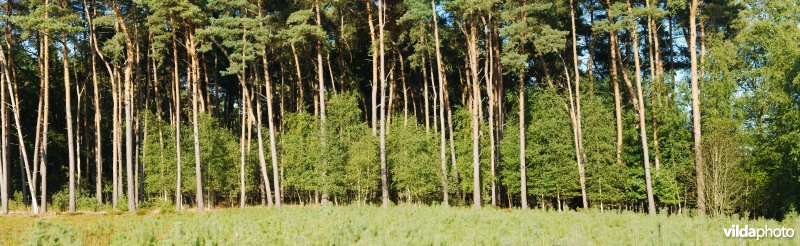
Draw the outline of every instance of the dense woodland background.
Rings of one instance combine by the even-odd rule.
[[[780,218],[797,210],[800,199],[800,1],[739,0],[580,0],[560,1],[524,0],[360,0],[214,0],[200,1],[178,0],[7,0],[2,3],[1,104],[0,194],[3,214],[11,208],[35,212],[106,208],[126,210],[162,203],[177,209],[292,204],[371,204],[410,203],[565,209],[588,208],[670,213],[731,214]]]

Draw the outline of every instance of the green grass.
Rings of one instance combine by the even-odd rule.
[[[463,245],[486,244],[515,245],[613,245],[621,243],[636,245],[665,245],[688,244],[724,245],[739,244],[771,244],[794,245],[800,244],[800,237],[777,239],[726,239],[722,231],[733,224],[757,226],[800,228],[800,220],[794,219],[781,222],[770,220],[742,220],[730,217],[700,218],[661,215],[653,216],[628,212],[560,212],[533,210],[514,210],[400,206],[384,209],[373,207],[309,207],[287,206],[279,209],[267,208],[226,209],[201,214],[186,212],[182,213],[131,215],[97,215],[83,214],[36,217],[13,215],[0,218],[0,244],[75,245],[144,245],[153,244],[278,245],[352,245],[429,245],[450,244]]]

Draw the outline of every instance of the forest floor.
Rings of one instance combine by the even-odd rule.
[[[663,215],[651,216],[629,212],[605,211],[562,212],[537,210],[514,210],[489,208],[477,209],[401,205],[389,208],[348,206],[334,207],[285,206],[281,209],[257,207],[238,209],[219,209],[204,213],[186,212],[161,212],[157,210],[141,210],[134,214],[84,212],[73,214],[53,214],[34,216],[18,213],[0,217],[0,245],[34,244],[39,245],[106,245],[110,244],[141,245],[161,244],[174,245],[203,244],[226,245],[343,245],[438,245],[445,244],[468,245],[480,244],[523,245],[616,245],[622,243],[631,245],[674,245],[678,244],[719,245],[746,244],[800,245],[800,235],[789,238],[767,237],[758,239],[726,237],[724,230],[737,225],[741,228],[800,229],[800,219],[792,218],[780,222],[772,220],[747,220],[734,217],[714,217],[696,218],[679,215]]]

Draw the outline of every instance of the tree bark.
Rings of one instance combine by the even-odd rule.
[[[268,60],[266,56],[267,53],[265,48],[263,58],[264,67],[265,87],[266,93],[267,117],[270,136],[270,150],[273,173],[273,188],[275,195],[275,203],[276,207],[281,207],[282,201],[278,163],[277,150],[275,137],[276,131],[274,124],[273,96],[272,91],[272,84],[270,74],[269,76]]]
[[[617,41],[616,29],[609,32],[610,54],[610,67],[609,71],[614,92],[615,114],[616,138],[616,163],[621,165],[622,161],[621,157],[623,140],[622,131],[622,109],[618,75],[617,72],[617,50],[615,45]],[[614,17],[609,14],[609,21],[613,23]]]
[[[480,85],[478,73],[478,44],[476,27],[474,21],[470,21],[467,39],[468,50],[469,68],[471,74],[472,90],[472,96],[471,100],[472,106],[472,118],[471,116],[472,129],[473,181],[473,208],[481,208],[480,172],[480,115],[479,115],[481,104]],[[469,13],[472,15],[475,13]]]
[[[578,161],[578,167],[581,190],[583,208],[588,210],[588,204],[586,191],[585,162],[583,147],[582,136],[581,103],[580,98],[580,73],[578,65],[577,40],[574,5],[573,1],[570,0],[570,10],[571,22],[572,42],[573,64],[575,79],[574,78],[575,86],[575,102],[574,106],[575,110],[575,121],[576,143],[577,148],[576,157]]]
[[[118,5],[113,5],[117,21],[125,36],[126,48],[126,58],[124,72],[124,81],[125,121],[126,163],[127,185],[127,199],[129,212],[135,212],[134,184],[133,155],[133,143],[132,120],[133,103],[132,92],[132,73],[134,58],[134,47],[120,10]],[[67,102],[67,106],[69,142],[71,142],[71,113],[69,113],[69,102]],[[73,161],[72,147],[70,147],[70,159],[71,166]],[[66,92],[67,100],[69,100],[69,92]],[[65,86],[68,86],[68,82],[65,81]],[[66,44],[64,48],[66,53]],[[66,67],[66,59],[65,64]]]
[[[67,132],[67,138],[69,167],[69,206],[68,211],[74,213],[75,211],[76,200],[75,185],[75,157],[73,137],[73,131],[71,103],[71,89],[69,71],[67,40],[66,39],[66,33],[62,31],[61,43],[62,41],[62,58],[64,74],[65,100],[65,108]]]
[[[705,196],[705,178],[702,154],[701,123],[700,104],[698,80],[698,70],[696,37],[697,27],[696,21],[698,8],[698,0],[691,0],[689,21],[690,27],[690,34],[689,47],[691,67],[691,86],[692,108],[692,123],[695,153],[694,154],[697,188],[697,199],[698,213],[703,217],[706,211]]]
[[[497,189],[496,162],[497,156],[495,128],[495,98],[493,78],[492,65],[494,57],[491,51],[491,44],[490,25],[492,17],[490,13],[488,22],[484,19],[485,48],[487,57],[484,62],[484,76],[487,84],[486,89],[488,100],[488,114],[489,118],[488,122],[489,128],[490,152],[491,192],[491,198],[492,206],[497,206]]]
[[[642,80],[639,57],[638,41],[637,36],[636,24],[634,23],[631,27],[631,31],[633,48],[633,52],[635,67],[636,88],[637,92],[639,115],[638,114],[639,122],[639,127],[643,151],[645,176],[648,204],[648,210],[649,214],[654,215],[656,213],[652,187],[652,181],[650,171],[650,161],[645,118],[644,101],[642,89]],[[628,11],[631,18],[634,18],[634,16],[630,2],[630,0],[628,0]]]
[[[84,9],[87,20],[87,24],[89,27],[89,37],[91,53],[91,67],[92,71],[93,97],[94,108],[95,138],[95,158],[96,170],[95,193],[98,204],[103,204],[102,193],[102,147],[101,122],[102,116],[101,112],[99,83],[97,78],[96,65],[97,61],[96,60],[96,39],[94,26],[92,18],[92,14],[89,10],[89,6],[86,0],[84,0]]]
[[[440,44],[438,28],[438,14],[436,11],[435,1],[431,0],[432,12],[433,20],[436,55],[436,65],[439,84],[439,109],[441,133],[440,134],[440,154],[441,162],[442,182],[443,204],[448,207],[449,203],[449,184],[447,176],[445,137],[445,121],[444,110],[446,99],[445,100],[447,91],[445,87],[444,67],[442,63],[442,57],[440,48]],[[427,94],[426,97],[426,120],[428,116],[427,111]],[[452,158],[454,164],[456,158]],[[452,127],[450,133],[452,138]]]
[[[173,31],[172,45],[173,61],[173,84],[174,88],[173,91],[175,112],[174,113],[174,121],[176,141],[175,140],[176,150],[176,189],[175,200],[176,210],[181,211],[183,202],[182,197],[182,181],[181,136],[180,126],[181,122],[180,116],[181,112],[180,93],[180,83],[178,61],[177,36],[177,31]],[[174,19],[170,13],[170,23],[174,23]],[[176,26],[172,26],[173,30],[175,30]]]
[[[525,123],[525,95],[524,82],[525,84],[524,74],[520,73],[519,75],[519,145],[520,177],[520,188],[521,208],[526,209],[528,208],[527,199],[527,188],[526,165],[526,141],[525,130],[526,132]]]
[[[324,75],[322,50],[321,41],[317,40],[316,44],[317,56],[318,85],[320,122],[321,142],[323,150],[323,165],[328,165],[325,153],[327,148],[326,141],[326,124],[325,90]],[[319,0],[315,0],[316,18],[316,25],[322,30],[322,26],[320,12],[321,12]],[[326,189],[322,194],[322,204],[327,206],[328,198],[328,192]],[[327,175],[325,172],[323,175]]]
[[[49,35],[48,30],[45,29],[43,34],[42,49],[44,54],[43,70],[44,74],[43,79],[44,94],[43,121],[42,130],[41,163],[40,174],[42,179],[41,182],[41,198],[40,200],[41,204],[40,208],[42,213],[46,213],[47,209],[47,165],[48,151],[49,105],[49,69],[50,71],[49,62]],[[49,9],[45,11],[45,18],[49,18]],[[49,7],[49,0],[45,0],[45,5]],[[12,101],[16,101],[18,99],[12,99]],[[10,85],[8,89],[12,89]],[[18,120],[16,123],[19,124]]]
[[[5,92],[11,88],[6,88],[5,83],[0,82],[0,112],[0,138],[0,166],[0,214],[8,214],[9,211],[8,206],[9,189],[8,184],[9,178],[8,169],[9,171],[8,148],[8,125],[6,97]],[[0,60],[4,64],[0,64],[0,66],[4,66],[4,70],[0,70],[4,77],[7,72],[9,79],[13,73],[13,63],[11,41],[11,23],[6,23],[5,28],[6,46],[8,49],[8,59]],[[13,9],[11,0],[6,3],[6,17],[11,17]],[[30,193],[35,194],[35,190],[33,188]]]
[[[40,210],[37,201],[34,187],[35,183],[32,179],[30,164],[28,160],[27,151],[25,147],[20,121],[20,114],[18,98],[14,93],[15,89],[11,82],[11,72],[8,68],[4,49],[0,44],[0,66],[2,69],[3,78],[5,81],[7,86],[2,89],[8,91],[16,127],[19,144],[24,166],[25,173],[25,177],[28,182],[28,188],[31,193],[31,202],[34,214],[39,214]],[[7,182],[8,176],[8,163],[5,155],[8,153],[4,151],[3,154],[2,172],[4,180],[3,179],[5,190],[2,194],[7,194],[8,190]],[[3,146],[7,146],[7,140],[3,139]],[[5,100],[5,95],[0,95],[4,98],[1,100]],[[46,190],[42,190],[43,194]],[[5,214],[7,211],[3,210]]]
[[[387,208],[389,204],[388,173],[386,154],[386,111],[387,109],[385,105],[386,101],[386,97],[385,93],[386,89],[385,58],[384,31],[385,19],[385,2],[382,0],[378,0],[379,24],[378,26],[379,30],[380,65],[380,135],[380,150],[381,166],[380,170],[381,174],[382,204],[382,208]]]
[[[378,48],[376,42],[375,32],[375,28],[374,23],[372,17],[371,4],[372,6],[371,0],[365,0],[369,27],[370,31],[370,35],[372,60],[372,72],[371,109],[371,127],[373,136],[377,136],[377,124],[378,118],[377,108],[378,85],[379,87],[378,76]],[[378,9],[380,12],[380,5]]]
[[[242,101],[242,108],[240,109],[241,115],[241,124],[240,147],[240,204],[240,208],[244,208],[246,204],[246,197],[245,174],[245,152],[246,154],[245,146],[246,130],[247,128],[246,123],[248,122],[247,105],[246,101],[247,97],[243,86],[243,91],[241,99]],[[240,78],[240,83],[244,84],[243,83],[243,78]],[[244,70],[243,70],[240,76],[244,76]]]
[[[187,48],[191,62],[191,70],[187,73],[191,74],[191,79],[190,83],[192,83],[191,89],[192,99],[193,135],[194,139],[195,169],[196,191],[196,195],[195,197],[197,205],[197,209],[200,213],[205,211],[203,196],[202,181],[200,154],[200,147],[198,123],[198,106],[200,94],[198,90],[199,84],[199,77],[197,52],[195,47],[196,43],[194,39],[194,33],[189,33],[187,39]]]

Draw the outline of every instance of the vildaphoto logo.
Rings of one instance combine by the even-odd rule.
[[[771,228],[765,225],[764,227],[749,227],[749,224],[742,227],[738,225],[731,225],[731,228],[723,228],[723,231],[726,237],[731,238],[753,238],[757,240],[770,237],[775,238],[792,238],[795,234],[795,230],[792,228],[787,228],[783,227],[777,228]]]

